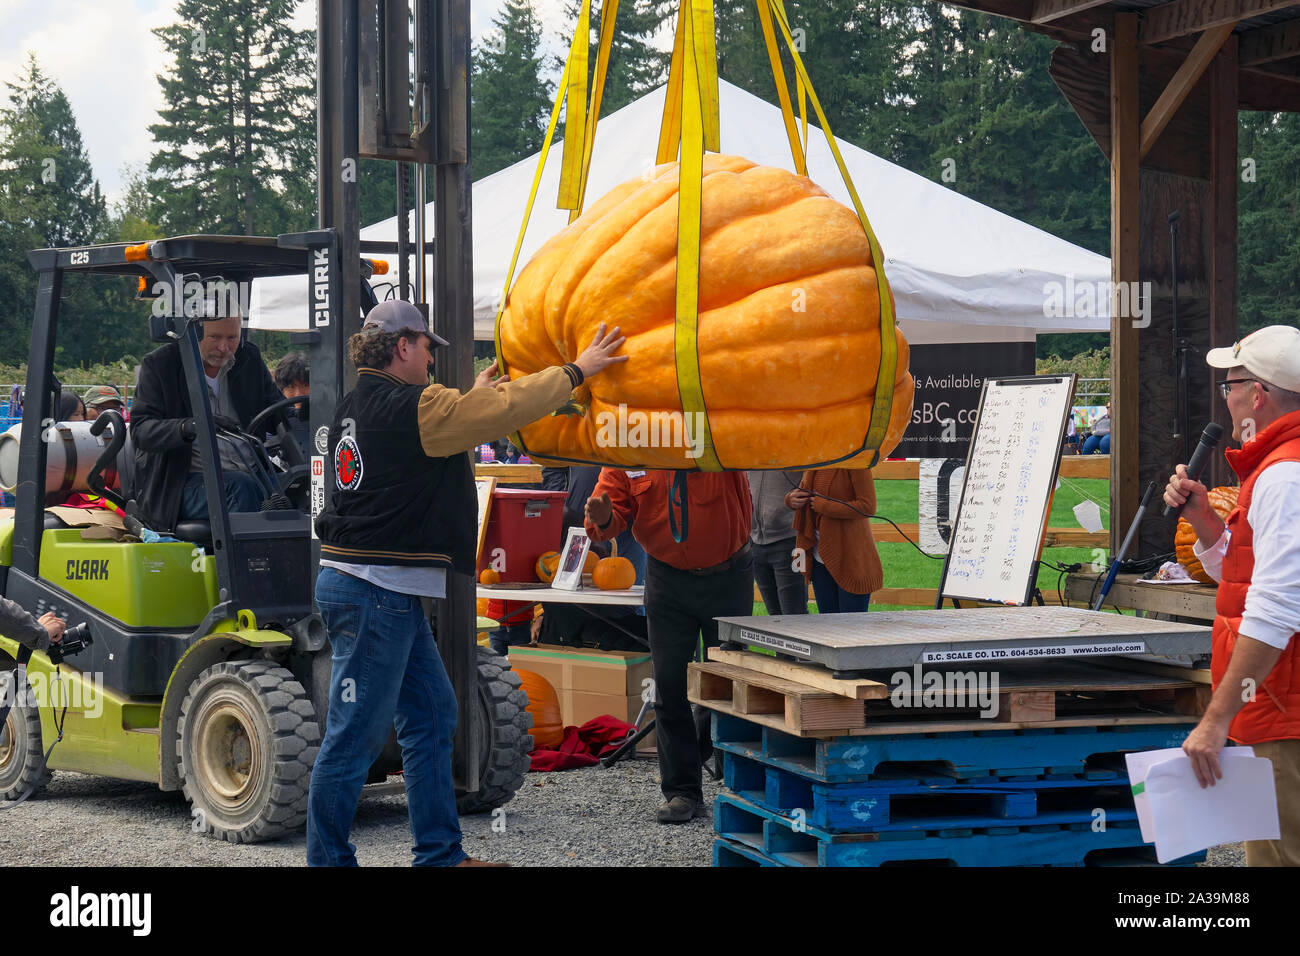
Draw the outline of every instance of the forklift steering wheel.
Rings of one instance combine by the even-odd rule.
[[[290,398],[285,398],[260,411],[249,423],[245,431],[266,447],[266,442],[262,440],[263,426],[268,419],[292,406],[306,406],[309,400],[309,395],[302,395]],[[276,433],[279,440],[279,449],[281,456],[290,466],[301,465],[306,463],[301,449],[285,423],[282,421],[277,424]]]

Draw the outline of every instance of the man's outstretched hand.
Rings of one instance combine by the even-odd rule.
[[[620,328],[616,326],[606,333],[606,326],[603,322],[599,327],[593,341],[578,357],[574,362],[583,373],[584,378],[589,378],[613,364],[628,361],[628,355],[614,355],[625,342],[625,337],[620,334]]]
[[[508,375],[502,374],[498,375],[498,362],[494,361],[491,365],[483,370],[476,376],[473,387],[475,388],[486,387],[492,387],[508,381]]]
[[[598,527],[605,527],[612,519],[612,505],[608,493],[603,493],[598,496],[589,498],[585,505],[585,517]]]

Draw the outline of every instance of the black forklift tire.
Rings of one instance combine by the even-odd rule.
[[[6,801],[17,800],[30,790],[33,795],[45,789],[53,773],[46,767],[40,719],[37,706],[30,702],[30,691],[26,681],[25,672],[19,669],[8,671],[0,680],[0,694],[13,694],[13,703],[0,730],[0,798]],[[23,689],[21,693],[11,681],[23,680]]]
[[[529,702],[518,675],[513,672],[507,659],[496,655],[487,648],[479,647],[477,661],[478,681],[476,704],[480,709],[480,729],[477,739],[470,742],[479,751],[480,788],[472,792],[457,791],[457,808],[462,815],[488,812],[510,801],[520,788],[529,769],[533,740],[530,731],[533,719],[527,708]]]
[[[233,660],[212,665],[201,672],[187,690],[176,727],[180,780],[193,814],[192,830],[234,843],[252,843],[276,838],[304,827],[311,770],[318,751],[321,734],[314,709],[305,688],[288,669],[268,660]]]

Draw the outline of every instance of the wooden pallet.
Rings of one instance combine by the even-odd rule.
[[[693,702],[728,713],[753,719],[764,718],[797,734],[813,731],[842,731],[865,726],[866,719],[863,705],[860,701],[789,680],[724,663],[691,663],[688,668],[688,698]]]
[[[999,668],[996,706],[991,700],[992,684],[984,684],[986,708],[959,705],[957,685],[946,683],[944,692],[920,697],[917,705],[903,705],[889,697],[892,677],[880,673],[876,679],[839,680],[817,665],[801,664],[750,653],[711,650],[709,663],[692,663],[688,670],[688,698],[701,706],[799,736],[826,736],[969,731],[995,727],[1010,728],[1089,726],[1194,722],[1208,703],[1209,687],[1172,677],[1117,670],[1074,661],[1033,662]],[[745,661],[746,667],[729,661]]]

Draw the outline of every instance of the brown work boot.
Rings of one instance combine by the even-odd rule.
[[[689,822],[701,813],[702,805],[690,798],[683,796],[675,796],[660,805],[656,814],[658,822],[667,824]]]
[[[465,857],[467,858],[454,865],[457,867],[509,867],[511,864],[505,863],[491,862],[480,860],[470,857]]]

